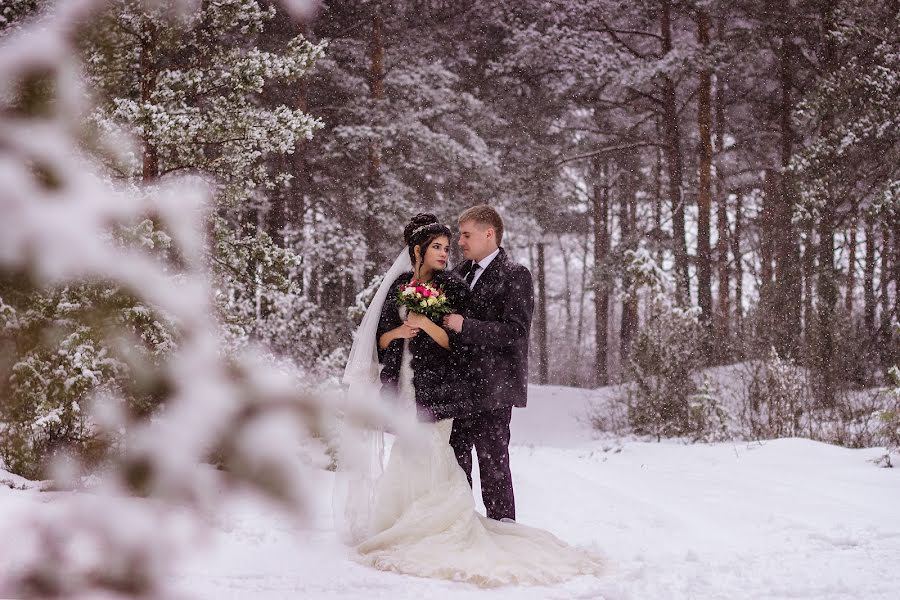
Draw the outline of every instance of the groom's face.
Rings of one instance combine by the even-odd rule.
[[[496,249],[494,233],[494,229],[488,225],[479,223],[474,221],[465,221],[459,225],[459,230],[460,234],[458,244],[463,253],[464,259],[469,260],[480,261]]]

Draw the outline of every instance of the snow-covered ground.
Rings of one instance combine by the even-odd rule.
[[[212,600],[298,598],[492,598],[719,599],[813,599],[896,600],[900,586],[900,469],[880,469],[871,463],[883,450],[850,450],[795,438],[757,443],[701,445],[595,440],[585,417],[594,392],[556,387],[533,387],[528,408],[514,412],[512,459],[519,521],[550,530],[570,543],[594,546],[608,558],[609,569],[605,577],[580,579],[555,587],[482,589],[466,584],[421,579],[372,570],[354,563],[333,532],[330,511],[332,473],[319,472],[314,485],[318,491],[310,521],[300,530],[285,517],[254,501],[235,501],[217,521],[210,543],[173,576],[177,586],[194,596]],[[0,515],[9,515],[31,502],[47,502],[46,493],[0,486]]]

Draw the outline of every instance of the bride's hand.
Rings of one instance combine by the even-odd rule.
[[[411,326],[420,328],[428,336],[443,348],[449,350],[450,346],[448,335],[444,330],[437,326],[427,317],[421,314],[415,313],[409,313],[406,323]]]
[[[397,339],[412,339],[418,334],[419,330],[417,327],[413,326],[407,322],[405,322],[394,330]]]
[[[410,312],[407,317],[406,324],[415,328],[420,329],[427,325],[430,322],[428,318],[423,315],[418,313]]]

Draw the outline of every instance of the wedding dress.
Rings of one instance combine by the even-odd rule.
[[[426,448],[398,438],[392,449],[386,469],[376,483],[371,516],[370,537],[356,546],[356,559],[375,568],[417,576],[464,581],[483,586],[495,586],[513,584],[553,584],[579,575],[600,574],[602,567],[600,557],[586,550],[569,546],[548,532],[513,522],[502,522],[486,518],[476,511],[473,493],[449,443],[452,419],[422,425],[428,429]],[[405,345],[400,374],[400,397],[410,411],[415,411],[411,359],[407,341]]]
[[[387,467],[383,467],[383,433],[370,428],[345,427],[338,450],[334,498],[335,527],[342,538],[354,545],[353,556],[360,562],[379,569],[425,577],[464,581],[483,586],[518,584],[552,584],[580,575],[595,575],[602,572],[602,559],[590,551],[569,546],[548,532],[517,523],[491,520],[476,512],[473,493],[449,443],[453,420],[419,424],[425,431],[425,445],[400,435],[392,447]],[[376,336],[379,317],[393,281],[412,268],[405,248],[385,275],[356,333],[342,382],[349,386],[348,401],[370,401],[378,397],[380,369],[376,353]],[[398,391],[402,408],[414,420],[415,394],[409,340],[405,340],[400,368]]]

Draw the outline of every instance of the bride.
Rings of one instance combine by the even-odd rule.
[[[466,301],[468,286],[446,269],[452,232],[432,215],[419,214],[404,228],[406,247],[386,275],[357,332],[344,378],[353,393],[376,391],[379,383],[406,410],[417,415],[425,430],[425,444],[398,435],[385,470],[381,472],[381,435],[370,432],[357,434],[368,437],[369,469],[339,473],[336,495],[336,519],[354,545],[355,559],[377,568],[411,575],[465,581],[483,586],[556,583],[579,575],[599,574],[603,568],[597,555],[569,546],[550,533],[514,522],[491,520],[476,512],[472,491],[449,443],[453,417],[467,414],[471,407],[466,398],[465,357],[454,352],[446,332],[429,318],[398,307],[395,300],[399,288],[414,279],[441,287],[456,310]],[[339,455],[339,471],[346,468]]]

